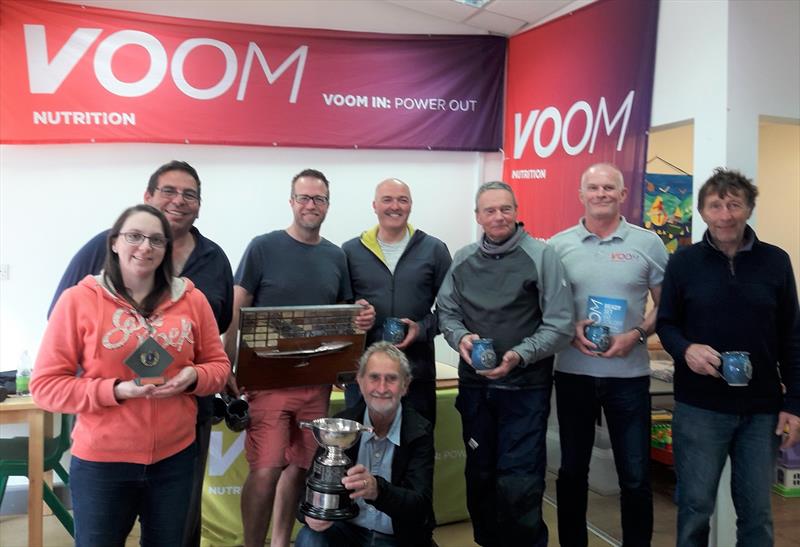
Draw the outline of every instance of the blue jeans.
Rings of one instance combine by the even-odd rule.
[[[300,530],[294,543],[295,547],[395,547],[400,545],[395,537],[366,529],[352,524],[347,521],[334,521],[332,526],[323,532],[317,532],[305,526]]]
[[[707,545],[710,531],[709,521],[713,513],[720,476],[727,457],[731,458],[731,493],[737,516],[737,545],[749,547],[773,546],[773,536],[770,492],[779,438],[774,432],[777,422],[777,414],[736,415],[717,412],[682,403],[676,403],[673,419],[673,444],[675,467],[677,478],[678,518],[677,545],[687,547]]]
[[[606,417],[621,493],[620,501],[623,546],[650,546],[653,527],[653,505],[650,478],[650,412],[649,377],[625,378],[603,378],[555,372],[557,414],[559,422],[561,461],[557,483],[559,541],[562,546],[586,546],[588,541],[586,523],[588,476],[595,433],[595,424],[602,408]]]
[[[79,547],[108,547],[123,546],[138,516],[141,524],[141,545],[172,547],[181,545],[192,489],[193,471],[197,447],[193,442],[189,447],[170,457],[150,465],[123,463],[91,462],[72,455],[70,470],[70,488],[74,512],[75,530],[75,544]]]
[[[201,513],[203,486],[212,426],[211,417],[199,418],[196,424],[196,434],[195,443],[197,447],[197,456],[195,460],[193,475],[193,487],[187,514],[183,542],[184,547],[199,547],[201,540],[201,528],[202,518]]]
[[[492,389],[485,387],[469,387],[461,385],[455,402],[462,419],[462,433],[467,455],[465,470],[467,505],[472,521],[475,542],[483,546],[547,546],[548,530],[542,518],[542,499],[545,487],[546,455],[546,432],[550,403],[551,387],[519,390]]]

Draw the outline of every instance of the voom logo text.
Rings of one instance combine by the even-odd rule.
[[[259,44],[249,41],[242,68],[239,72],[239,59],[233,47],[224,41],[206,37],[190,38],[180,43],[169,58],[167,51],[157,37],[146,32],[135,30],[119,30],[100,40],[92,61],[94,74],[99,84],[110,93],[122,97],[140,97],[148,94],[160,86],[168,74],[178,90],[188,97],[199,100],[214,99],[224,94],[238,81],[236,101],[244,101],[250,81],[251,70],[255,58],[269,85],[273,84],[294,66],[294,78],[288,102],[296,103],[309,50],[308,45],[300,45],[284,59],[272,62],[272,67],[281,62],[273,71]],[[99,28],[77,28],[55,54],[50,56],[48,52],[45,26],[34,24],[23,24],[26,57],[30,92],[34,94],[54,94],[104,31]],[[224,57],[224,69],[215,84],[204,88],[195,87],[187,81],[184,71],[186,60],[191,55],[208,54],[208,47],[217,50]],[[138,81],[126,82],[117,77],[112,70],[112,57],[122,48],[131,45],[140,47],[150,62],[147,71]]]
[[[563,116],[555,106],[548,106],[542,110],[538,109],[530,110],[524,122],[522,113],[518,112],[514,114],[514,134],[513,159],[521,158],[527,144],[531,140],[533,150],[539,158],[547,158],[553,154],[560,144],[563,150],[570,156],[576,156],[582,153],[588,144],[589,154],[594,152],[599,129],[603,128],[606,136],[611,136],[619,124],[619,133],[616,150],[621,151],[626,134],[636,91],[630,90],[611,119],[610,117],[606,97],[600,98],[595,112],[587,101],[581,100],[574,103]],[[570,142],[568,137],[571,124],[583,124],[583,132],[578,142]],[[548,121],[553,125],[552,137],[547,142],[542,142],[542,133]]]

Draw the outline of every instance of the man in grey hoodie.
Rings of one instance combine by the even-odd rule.
[[[481,240],[458,251],[437,297],[439,328],[452,348],[459,352],[459,394],[455,404],[462,417],[462,432],[467,454],[466,470],[467,504],[472,520],[475,542],[484,546],[525,545],[546,546],[548,537],[547,527],[542,519],[541,504],[545,486],[546,454],[546,432],[552,384],[553,354],[569,345],[574,334],[572,294],[559,258],[549,246],[527,234],[517,219],[517,202],[510,186],[502,182],[488,182],[479,187],[476,198],[476,219],[485,232]],[[474,339],[491,338],[497,357],[497,368],[486,370],[475,369],[471,357]]]

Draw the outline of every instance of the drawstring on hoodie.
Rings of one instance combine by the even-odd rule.
[[[102,292],[104,288],[101,280],[98,280],[98,290],[95,290],[97,308],[99,312],[96,325],[96,331],[97,333],[95,347],[94,345],[93,359],[99,359],[102,336],[102,326],[106,323],[104,322],[105,316],[105,307],[103,304],[103,297]]]

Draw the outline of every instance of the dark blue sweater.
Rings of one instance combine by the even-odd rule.
[[[753,239],[752,247],[738,252],[732,260],[711,245],[706,234],[703,241],[677,252],[671,259],[666,269],[657,319],[657,331],[663,345],[675,361],[675,400],[705,409],[734,414],[773,413],[783,410],[800,416],[800,315],[796,288],[790,260],[787,253],[777,247],[759,241],[749,227],[745,237]],[[718,351],[748,351],[753,365],[753,377],[748,387],[730,387],[721,379],[694,373],[687,365],[684,356],[686,350],[691,343],[706,344]],[[786,385],[787,393],[782,396],[781,381]]]

